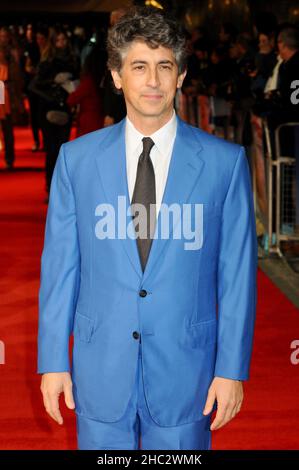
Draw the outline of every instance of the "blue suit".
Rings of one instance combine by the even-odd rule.
[[[255,319],[257,248],[254,211],[248,163],[243,148],[210,135],[178,119],[178,126],[163,200],[165,204],[203,204],[203,236],[201,249],[184,250],[186,239],[174,239],[172,229],[167,239],[154,238],[145,271],[142,272],[136,240],[129,237],[99,239],[96,235],[96,226],[100,218],[96,210],[99,204],[109,203],[117,208],[118,196],[123,195],[127,209],[130,205],[126,174],[125,137],[125,120],[62,145],[52,180],[41,266],[41,281],[39,301],[38,373],[71,371],[77,415],[109,423],[117,422],[125,412],[132,394],[140,347],[142,351],[144,392],[151,417],[158,426],[177,426],[201,420],[209,386],[215,376],[241,380],[248,379]],[[72,368],[69,361],[69,337],[74,332]],[[140,334],[141,342],[134,337],[133,332]],[[116,234],[119,223],[116,216]]]

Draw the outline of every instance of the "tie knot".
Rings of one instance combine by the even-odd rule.
[[[154,145],[154,141],[149,137],[145,137],[142,139],[143,145],[143,153],[147,156],[149,156],[151,149]]]

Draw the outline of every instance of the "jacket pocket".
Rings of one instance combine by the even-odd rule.
[[[191,346],[195,348],[200,347],[204,347],[216,343],[217,337],[217,319],[213,319],[211,320],[203,321],[196,323],[190,324],[188,328],[191,344]]]
[[[74,326],[74,336],[78,336],[81,341],[86,342],[90,342],[94,329],[94,320],[87,317],[78,312],[76,312]]]

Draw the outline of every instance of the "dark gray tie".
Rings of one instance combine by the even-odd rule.
[[[155,206],[153,206],[150,212],[150,205],[156,205],[156,198],[155,175],[153,165],[150,156],[150,152],[154,144],[153,140],[149,137],[145,137],[142,139],[143,145],[143,150],[139,158],[136,179],[131,204],[142,204],[146,210],[146,214],[143,218],[144,213],[132,208],[132,216],[134,220],[138,214],[138,218],[134,224],[136,230],[138,225],[139,236],[136,237],[140,259],[143,271],[144,271],[150,250],[155,229],[156,215]]]

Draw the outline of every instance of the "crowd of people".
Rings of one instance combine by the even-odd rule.
[[[266,186],[264,123],[268,126],[273,144],[275,128],[284,122],[299,122],[299,107],[294,100],[294,82],[299,79],[299,37],[298,28],[291,24],[279,25],[274,16],[270,14],[254,25],[251,33],[238,31],[235,25],[228,23],[221,24],[217,37],[211,38],[202,27],[187,33],[189,56],[187,76],[176,100],[177,113],[190,123],[208,132],[215,133],[245,146],[251,169],[254,161],[257,198],[262,224],[267,227],[268,204]],[[125,116],[126,112],[122,94],[116,92],[106,66],[105,35],[94,32],[89,38],[82,27],[53,27],[28,24],[23,32],[14,27],[1,27],[0,32],[0,79],[6,83],[5,105],[0,105],[0,116],[6,164],[8,169],[13,169],[15,159],[13,125],[25,125],[28,121],[24,99],[29,102],[29,120],[32,130],[33,143],[32,152],[44,148],[46,155],[46,191],[50,190],[51,178],[61,144],[69,140],[72,125],[76,124],[78,136],[117,122]],[[299,163],[299,128],[294,127],[283,136],[286,155],[297,155]],[[299,201],[298,166],[297,162],[295,188],[292,192],[291,200],[296,216],[296,223],[299,227]],[[123,12],[119,10],[111,15],[112,25]]]
[[[190,122],[209,132],[217,133],[246,147],[250,168],[255,167],[256,192],[262,225],[266,228],[268,224],[268,206],[265,158],[265,139],[264,130],[266,125],[271,137],[271,149],[275,154],[274,136],[275,129],[282,123],[299,123],[299,108],[294,97],[296,81],[299,77],[299,35],[297,26],[289,24],[278,25],[272,14],[262,23],[255,26],[252,34],[238,32],[234,25],[226,23],[221,26],[217,41],[210,42],[202,28],[196,29],[189,37],[190,52],[188,70],[180,101],[184,117]],[[294,157],[299,154],[299,126],[285,129],[281,139],[283,154]],[[293,215],[296,211],[296,225],[299,226],[299,201],[298,164],[297,162],[296,174],[292,185],[293,189],[288,202],[293,206],[289,212],[290,221]]]
[[[71,128],[77,105],[81,105],[77,118],[78,128],[78,135],[95,130],[103,125],[103,110],[101,102],[101,82],[105,68],[105,54],[97,43],[86,54],[86,49],[90,48],[89,42],[80,44],[79,40],[75,41],[76,35],[72,37],[68,29],[40,26],[35,29],[30,23],[26,29],[24,37],[20,37],[16,41],[16,37],[8,28],[2,27],[0,31],[0,58],[3,69],[2,75],[6,84],[7,96],[1,118],[6,164],[9,169],[13,168],[15,158],[14,151],[13,125],[24,124],[26,120],[24,98],[28,98],[30,124],[32,129],[33,143],[32,152],[44,148],[46,155],[46,189],[49,193],[52,174],[61,144],[69,140]],[[84,117],[87,109],[87,119]]]

